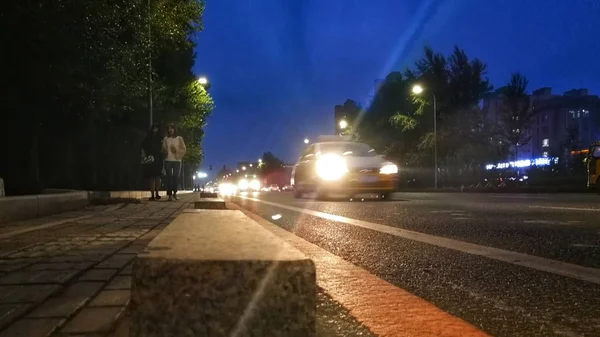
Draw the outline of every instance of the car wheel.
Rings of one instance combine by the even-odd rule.
[[[323,201],[328,200],[328,197],[329,193],[325,190],[318,190],[316,193],[316,199],[319,200]]]

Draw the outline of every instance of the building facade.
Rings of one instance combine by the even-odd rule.
[[[517,159],[529,159],[545,157],[563,157],[573,150],[587,148],[593,141],[600,140],[600,98],[596,95],[590,95],[587,89],[575,89],[565,92],[561,95],[553,94],[551,87],[545,87],[533,91],[530,97],[533,111],[535,112],[531,125],[527,130],[518,130],[530,140],[509,152],[517,154]],[[483,109],[487,122],[498,126],[502,121],[501,114],[502,94],[502,87],[483,100]]]

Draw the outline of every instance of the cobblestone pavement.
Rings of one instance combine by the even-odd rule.
[[[127,320],[119,320],[124,314],[130,299],[131,275],[131,261],[182,209],[188,208],[197,194],[182,195],[180,202],[146,202],[136,204],[88,207],[82,210],[34,220],[0,225],[0,337],[84,336],[88,337],[107,336],[128,336]]]

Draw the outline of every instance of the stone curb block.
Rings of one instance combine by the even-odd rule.
[[[306,255],[237,210],[197,210],[193,213],[182,213],[149,243],[146,249],[134,259],[133,266],[131,309],[131,337],[186,336],[315,336],[317,286],[315,265]]]
[[[86,191],[71,192],[56,194],[46,194],[25,196],[5,197],[0,199],[0,222],[17,221],[46,216],[63,212],[79,209],[89,204],[89,193]]]
[[[199,200],[194,202],[194,208],[197,209],[226,209],[226,204],[224,200],[219,198],[202,198]]]

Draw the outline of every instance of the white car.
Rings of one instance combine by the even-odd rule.
[[[302,153],[293,169],[291,182],[295,190],[294,194],[296,198],[300,198],[307,193],[316,192],[319,199],[333,193],[350,195],[365,193],[373,193],[380,194],[385,198],[395,190],[398,178],[398,166],[379,155],[369,145],[353,141],[347,137],[337,136],[323,136],[318,138],[316,143],[310,144]]]

